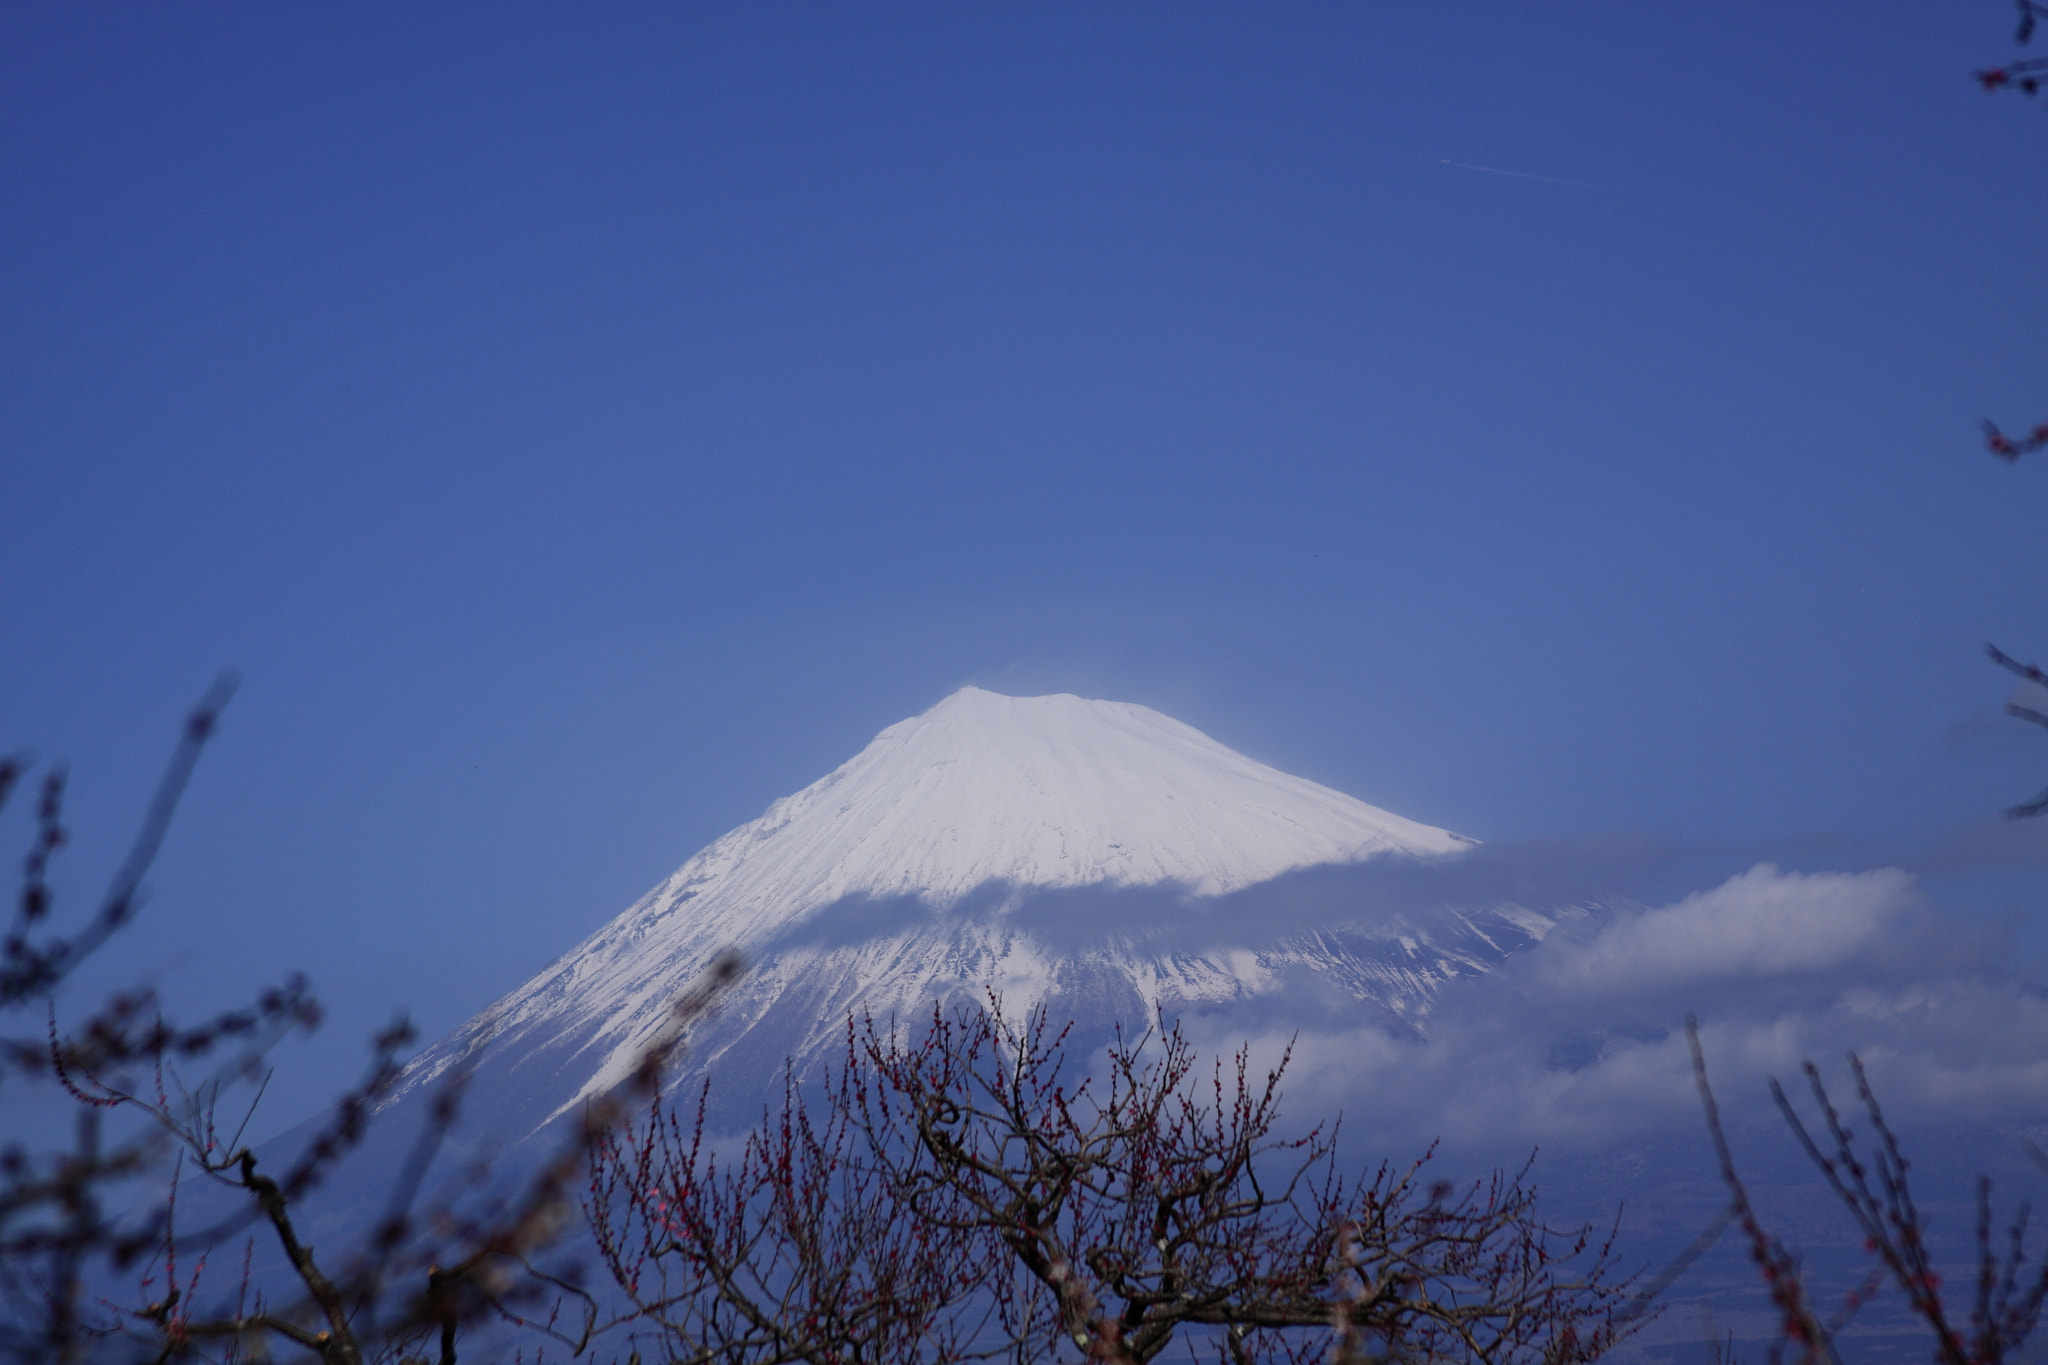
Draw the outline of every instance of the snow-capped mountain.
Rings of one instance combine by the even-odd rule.
[[[1017,699],[969,686],[921,715],[887,728],[847,764],[706,848],[641,903],[670,916],[701,895],[691,929],[743,941],[766,923],[782,922],[842,896],[912,894],[946,905],[993,881],[1021,888],[1177,883],[1200,895],[1234,890],[1299,866],[1354,860],[1382,852],[1434,855],[1456,852],[1470,840],[1410,821],[1256,762],[1146,707],[1060,695]]]
[[[750,1104],[789,1057],[800,1065],[843,1042],[848,1013],[918,1015],[936,998],[995,988],[1009,1010],[1042,1003],[1091,1024],[1284,996],[1372,1010],[1412,1025],[1442,980],[1482,971],[1552,927],[1552,915],[1507,905],[1392,911],[1354,881],[1360,868],[1455,858],[1473,842],[1263,765],[1147,707],[1067,696],[1011,697],[966,687],[921,715],[887,728],[848,763],[707,847],[620,916],[415,1063],[395,1104],[404,1104],[480,1041],[489,1040],[470,1104],[502,1141],[517,1141],[621,1079],[668,1022],[670,1001],[723,951],[738,949],[747,970],[691,1037],[690,1065],[716,1067]]]

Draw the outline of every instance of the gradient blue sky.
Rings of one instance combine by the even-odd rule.
[[[1636,831],[1743,848],[1790,840],[1857,867],[1898,848],[1974,848],[1946,893],[1994,914],[2043,884],[2043,840],[1994,828],[1996,810],[2048,783],[2048,742],[1996,712],[2010,689],[1979,646],[2048,654],[2040,546],[2048,465],[2000,466],[1974,424],[2048,419],[2043,340],[2048,111],[1974,87],[1971,69],[2012,55],[2010,4],[1573,5],[49,5],[0,8],[0,718],[4,740],[71,763],[76,841],[60,887],[76,906],[119,855],[184,709],[223,664],[246,678],[155,877],[156,902],[106,970],[147,970],[192,1009],[301,966],[336,1014],[287,1109],[326,1091],[396,1005],[439,1033],[539,968],[707,842],[963,682],[1151,703],[1266,761],[1491,842]]]

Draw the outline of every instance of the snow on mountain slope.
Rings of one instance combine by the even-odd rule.
[[[1309,970],[1389,1009],[1406,1010],[1445,976],[1477,970],[1549,927],[1545,916],[1469,915],[1428,925],[1396,925],[1341,941],[1324,936],[1218,953],[1155,953],[1146,936],[1196,905],[1229,903],[1294,870],[1395,856],[1453,856],[1472,842],[1253,761],[1187,726],[1142,706],[1061,695],[1019,698],[966,687],[921,715],[889,727],[848,763],[702,850],[631,908],[415,1065],[408,1090],[427,1081],[485,1033],[539,1122],[612,1085],[664,1024],[668,1002],[724,949],[739,948],[750,968],[696,1052],[755,1056],[772,1071],[783,1056],[812,1054],[843,1028],[847,1010],[913,1010],[936,994],[995,985],[1020,1007],[1060,994],[1112,1012],[1147,1009],[1163,1001],[1219,1002],[1264,992],[1286,973]],[[1094,937],[1085,953],[1065,949],[1018,911],[1047,896],[1085,891],[1107,895],[1087,916]]]
[[[1202,895],[1232,890],[1300,866],[1357,859],[1381,852],[1451,854],[1469,842],[1248,759],[1184,724],[1142,706],[1059,695],[1016,699],[968,686],[923,714],[885,729],[852,761],[710,846],[673,875],[650,899],[676,907],[702,896],[693,922],[741,941],[763,925],[850,894],[914,894],[942,904],[995,880],[1026,887],[1177,882]]]

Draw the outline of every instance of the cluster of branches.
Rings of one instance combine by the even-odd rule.
[[[334,1365],[380,1360],[455,1362],[459,1330],[487,1316],[511,1319],[580,1352],[600,1324],[596,1301],[533,1260],[570,1223],[586,1161],[605,1128],[658,1088],[661,1065],[688,1022],[736,968],[730,960],[675,1002],[672,1026],[643,1055],[631,1078],[588,1110],[556,1154],[508,1195],[475,1195],[485,1173],[474,1169],[442,1190],[425,1191],[426,1176],[455,1121],[471,1067],[457,1064],[437,1083],[424,1124],[383,1193],[383,1209],[359,1246],[322,1258],[299,1233],[306,1199],[363,1140],[374,1112],[398,1082],[413,1030],[401,1019],[373,1039],[370,1068],[281,1169],[272,1170],[245,1138],[275,1042],[318,1024],[321,1009],[302,977],[260,992],[250,1004],[187,1027],[167,1022],[151,990],[117,991],[71,1027],[59,1026],[59,991],[138,912],[145,880],[186,784],[234,686],[224,677],[191,714],[136,840],[104,897],[76,930],[63,927],[49,873],[66,841],[63,769],[49,769],[37,784],[30,849],[0,957],[0,1027],[28,1018],[32,1032],[0,1033],[0,1097],[54,1087],[75,1111],[71,1144],[40,1152],[15,1139],[0,1150],[0,1358],[52,1363],[108,1358],[265,1360],[276,1345]],[[259,1238],[286,1263],[289,1289],[264,1293],[252,1273]],[[181,1226],[177,1214],[181,1185],[217,1186],[203,1226]],[[34,774],[29,759],[0,757],[0,806]],[[208,1277],[208,1260],[227,1250],[240,1272]]]
[[[1993,1215],[1991,1180],[1980,1176],[1975,1189],[1974,1264],[1967,1309],[1957,1307],[1933,1257],[1927,1220],[1911,1192],[1908,1161],[1857,1056],[1848,1060],[1870,1136],[1864,1143],[1834,1102],[1812,1062],[1803,1067],[1818,1122],[1810,1125],[1775,1079],[1769,1087],[1780,1114],[1825,1183],[1861,1234],[1870,1267],[1859,1282],[1824,1312],[1796,1252],[1763,1225],[1733,1159],[1710,1083],[1695,1020],[1686,1025],[1696,1082],[1724,1181],[1731,1195],[1730,1215],[1743,1234],[1777,1314],[1777,1335],[1769,1353],[1773,1365],[1792,1354],[1804,1365],[1840,1365],[1835,1339],[1888,1285],[1901,1299],[1909,1315],[1931,1334],[1936,1365],[1994,1365],[2039,1359],[2040,1352],[2027,1350],[2048,1299],[2048,1261],[2027,1255],[2030,1206],[2022,1201],[2001,1229]],[[2048,1158],[2029,1145],[2036,1162],[2048,1170]]]
[[[1348,1178],[1336,1162],[1334,1132],[1278,1135],[1281,1065],[1258,1077],[1243,1054],[1205,1068],[1176,1028],[1113,1041],[1101,1072],[1086,1076],[1042,1011],[1016,1022],[990,1005],[937,1010],[916,1035],[850,1024],[846,1061],[809,1100],[793,1083],[758,1127],[722,1152],[695,1120],[665,1105],[601,1140],[585,1209],[605,1264],[668,1360],[762,1365],[785,1362],[1028,1360],[1154,1361],[1177,1339],[1205,1340],[1225,1361],[1400,1360],[1570,1365],[1595,1359],[1633,1328],[1638,1304],[1592,1226],[1560,1231],[1541,1221],[1526,1167],[1461,1188],[1425,1179],[1429,1158]]]

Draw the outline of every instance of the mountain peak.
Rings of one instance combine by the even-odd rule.
[[[1184,724],[1141,705],[1054,695],[1019,698],[966,686],[919,715],[888,727],[846,764],[710,846],[682,868],[649,900],[714,904],[731,942],[847,895],[913,895],[942,906],[992,882],[1025,888],[1175,883],[1196,894],[1224,893],[1305,865],[1356,860],[1390,852],[1432,856],[1456,852],[1471,842],[1254,761]]]

